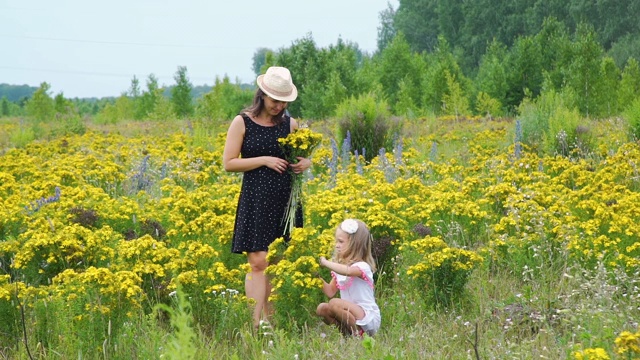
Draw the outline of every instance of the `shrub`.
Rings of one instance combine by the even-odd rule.
[[[37,138],[36,133],[39,129],[39,125],[35,124],[30,126],[21,121],[20,126],[11,132],[10,139],[11,144],[18,148],[23,148]]]
[[[570,109],[575,109],[575,103],[573,93],[567,90],[561,93],[552,90],[542,92],[539,97],[534,100],[525,98],[520,105],[518,110],[520,119],[522,126],[522,143],[535,150],[551,151],[555,149],[555,139],[562,129],[568,134],[574,134],[578,124],[579,114],[577,119]],[[570,127],[561,116],[570,115],[572,124]]]
[[[572,153],[576,152],[581,153],[588,149],[589,144],[588,135],[588,129],[581,125],[581,117],[577,108],[569,109],[561,105],[550,113],[548,121],[550,126],[543,136],[543,141],[544,149],[547,154],[558,154],[567,157]]]
[[[365,160],[371,161],[382,147],[391,152],[394,135],[398,133],[400,127],[399,123],[391,121],[391,114],[386,100],[378,99],[373,93],[360,95],[359,97],[346,100],[339,105],[336,111],[338,122],[338,126],[337,133],[338,143],[342,143],[349,132],[351,139],[351,148],[359,152],[363,151]]]
[[[640,97],[634,100],[631,104],[624,112],[624,116],[627,121],[628,125],[628,135],[630,140],[635,141],[640,140]]]
[[[472,251],[448,246],[442,239],[428,235],[423,238],[410,243],[409,247],[421,256],[418,262],[408,267],[407,274],[418,283],[418,290],[424,293],[426,302],[434,307],[449,306],[463,297],[468,278],[472,270],[478,266],[484,260],[481,256]]]
[[[480,92],[477,97],[476,104],[476,109],[478,114],[491,118],[495,116],[502,116],[502,106],[499,100],[491,97],[490,95],[484,92]]]
[[[322,288],[322,282],[318,276],[322,272],[327,275],[317,262],[317,254],[323,252],[319,249],[330,241],[332,231],[328,231],[324,234],[318,235],[313,228],[294,228],[289,242],[285,243],[282,237],[270,244],[268,258],[270,264],[265,271],[271,278],[272,290],[270,298],[274,311],[273,320],[278,327],[294,329],[302,329],[305,324],[311,323],[317,319],[314,310],[321,301],[326,301],[324,295],[318,290]],[[317,237],[317,241],[311,242],[313,237]]]
[[[205,94],[197,101],[196,110],[196,115],[198,118],[218,121],[221,120],[227,121],[231,119],[237,114],[239,110],[251,104],[255,92],[250,89],[242,89],[239,84],[232,84],[226,75],[222,80],[216,77],[216,81],[211,91]]]

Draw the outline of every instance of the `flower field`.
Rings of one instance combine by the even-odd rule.
[[[262,339],[249,336],[250,317],[244,293],[245,257],[229,253],[241,175],[222,170],[223,130],[182,124],[129,134],[116,128],[92,130],[83,135],[50,137],[19,148],[0,148],[0,358],[82,358],[95,359],[167,358],[188,341],[198,350],[195,358],[330,358],[346,352],[335,344],[359,344],[347,354],[357,358],[389,359],[452,358],[521,358],[640,359],[640,144],[615,140],[617,135],[601,123],[598,148],[586,157],[542,157],[526,149],[517,152],[510,121],[473,120],[461,123],[439,119],[424,131],[419,124],[408,124],[393,151],[381,152],[370,164],[352,154],[345,143],[339,149],[327,130],[304,181],[304,228],[294,230],[288,247],[280,238],[269,251],[275,331]],[[383,318],[380,336],[364,341],[345,339],[315,318],[315,306],[323,300],[319,276],[329,276],[318,266],[318,256],[331,256],[335,226],[348,216],[368,223],[374,237],[374,252],[379,265],[375,286]],[[176,324],[158,304],[181,309],[187,300],[188,323]],[[0,123],[0,132],[14,131],[16,123]],[[309,127],[321,132],[327,124],[313,123]],[[187,341],[175,334],[195,332]]]

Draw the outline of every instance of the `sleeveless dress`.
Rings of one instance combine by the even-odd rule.
[[[265,166],[262,166],[253,170],[244,172],[236,214],[231,252],[239,254],[245,252],[267,251],[270,244],[277,238],[283,236],[285,226],[283,219],[290,195],[292,176],[290,172],[279,173]],[[263,156],[272,156],[285,159],[285,155],[277,140],[278,138],[285,137],[290,133],[291,118],[286,115],[283,122],[274,126],[263,126],[256,123],[245,114],[241,114],[245,125],[245,134],[240,153],[242,158],[247,158]],[[302,212],[300,207],[296,213],[296,227],[302,226]],[[289,238],[287,234],[285,241]]]

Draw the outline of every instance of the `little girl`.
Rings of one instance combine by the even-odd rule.
[[[318,305],[316,312],[327,325],[336,325],[345,336],[352,335],[362,336],[365,332],[371,336],[377,332],[380,326],[381,320],[380,310],[375,301],[374,293],[373,274],[375,270],[375,262],[371,253],[372,239],[370,232],[366,225],[360,220],[348,219],[341,223],[336,230],[335,237],[335,250],[332,262],[324,257],[320,257],[320,265],[330,269],[332,278],[330,284],[323,280],[323,291],[331,300],[327,303],[322,303]],[[341,298],[333,298],[339,289]]]

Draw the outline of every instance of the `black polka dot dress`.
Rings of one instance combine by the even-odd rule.
[[[285,226],[283,219],[291,190],[291,174],[287,172],[281,174],[265,166],[243,173],[242,185],[237,208],[232,246],[232,253],[267,251],[270,244],[277,238],[283,236]],[[277,138],[286,137],[290,132],[290,117],[286,116],[283,122],[274,126],[263,126],[256,123],[246,115],[242,114],[245,126],[245,133],[241,151],[241,158],[248,158],[262,156],[273,156],[285,159],[284,153],[278,143]],[[296,226],[302,226],[302,213],[297,211]]]

